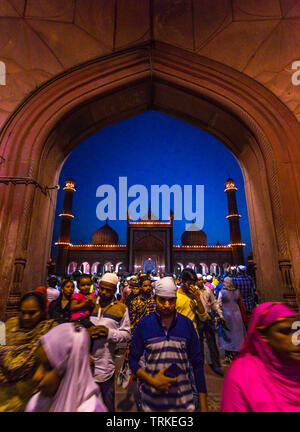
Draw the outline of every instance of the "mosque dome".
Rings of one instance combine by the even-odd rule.
[[[207,244],[207,237],[206,233],[198,228],[195,224],[191,224],[191,225],[188,230],[187,230],[182,234],[181,238],[181,242],[183,246],[206,246]]]
[[[104,225],[94,232],[93,237],[93,244],[102,245],[113,245],[118,244],[118,235],[115,230],[110,227],[106,221],[105,225]]]

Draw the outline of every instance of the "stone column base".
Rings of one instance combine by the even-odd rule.
[[[9,319],[9,318],[17,315],[19,311],[19,307],[21,296],[21,294],[10,294],[7,303],[6,310],[6,314],[5,318],[6,320]]]
[[[296,299],[296,295],[294,294],[283,294],[283,296],[284,302],[298,313],[299,313],[298,304]]]

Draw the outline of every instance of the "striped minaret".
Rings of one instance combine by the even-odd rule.
[[[66,272],[67,262],[68,248],[70,244],[70,237],[71,221],[74,217],[72,214],[72,209],[73,195],[75,191],[75,183],[71,177],[65,182],[65,186],[63,189],[65,192],[63,210],[60,215],[61,219],[60,231],[58,241],[54,244],[57,246],[56,267],[56,274],[60,276],[64,275]]]
[[[229,220],[230,238],[230,242],[232,247],[233,255],[233,265],[244,265],[244,256],[243,249],[246,244],[242,243],[239,219],[241,216],[238,212],[236,197],[237,188],[236,188],[234,180],[229,177],[225,184],[226,188],[224,192],[226,192],[227,196],[228,204],[228,214],[227,219]]]

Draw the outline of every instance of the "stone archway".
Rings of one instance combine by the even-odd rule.
[[[19,294],[44,282],[52,235],[56,198],[56,192],[52,189],[57,183],[62,165],[69,154],[83,139],[104,127],[149,109],[156,109],[199,127],[215,136],[227,146],[239,161],[244,177],[254,257],[257,267],[257,284],[266,299],[282,299],[284,295],[292,295],[299,286],[300,268],[296,265],[300,260],[300,213],[299,197],[300,183],[299,171],[300,157],[297,146],[300,138],[300,126],[295,117],[282,102],[268,90],[251,78],[222,64],[163,43],[150,43],[93,61],[66,72],[42,86],[25,100],[7,122],[0,135],[0,153],[6,162],[0,165],[0,175],[5,178],[0,185],[0,242],[3,246],[0,253],[0,269],[1,273],[0,290],[0,317],[3,316],[9,293],[11,305]]]
[[[90,274],[90,265],[89,263],[85,261],[80,264],[79,269],[82,273],[86,274]]]
[[[153,271],[157,272],[165,270],[165,255],[164,246],[163,242],[153,235],[147,235],[136,242],[133,253],[134,259],[134,271],[140,272],[139,271],[147,273],[149,271]]]
[[[69,275],[73,273],[77,270],[77,266],[78,266],[77,262],[72,261],[72,262],[69,263],[67,267],[67,274]]]
[[[202,262],[198,265],[201,267],[202,271],[201,270],[202,275],[208,274],[209,272],[209,268],[207,264],[203,262]]]
[[[98,269],[102,268],[101,267],[101,265],[99,261],[94,262],[91,266],[91,274],[98,273]]]
[[[108,261],[109,262],[104,263],[103,268],[103,275],[106,272],[112,272],[114,269],[114,264],[113,266],[112,262]]]

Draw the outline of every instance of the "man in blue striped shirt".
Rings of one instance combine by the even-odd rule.
[[[195,411],[195,403],[191,381],[195,382],[199,396],[199,411],[207,411],[206,386],[203,368],[203,358],[198,337],[193,324],[191,320],[176,311],[176,294],[177,288],[172,277],[166,277],[156,282],[155,287],[156,311],[148,315],[141,320],[135,330],[130,347],[129,364],[132,371],[141,381],[141,399],[143,411],[153,412],[162,411],[168,412],[185,411]],[[172,366],[172,373],[168,373],[168,368]],[[194,380],[190,378],[192,373],[194,376]]]

